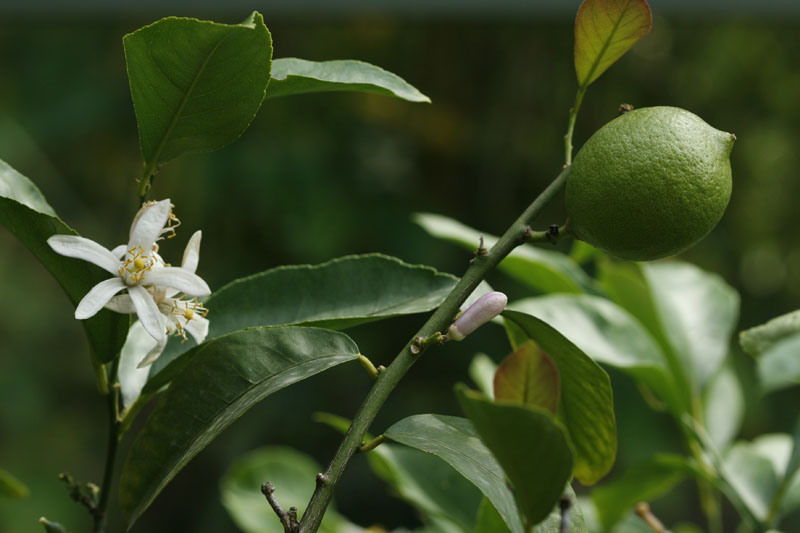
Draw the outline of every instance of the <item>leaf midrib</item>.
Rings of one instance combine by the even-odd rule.
[[[600,52],[595,59],[590,68],[585,79],[581,84],[582,87],[588,86],[591,82],[593,75],[609,47],[618,28],[630,5],[632,0],[628,0],[625,5],[625,6],[621,11],[619,16],[607,38],[604,42]]]
[[[176,125],[187,102],[191,96],[199,79],[204,72],[211,58],[215,53],[219,47],[236,28],[230,28],[220,40],[218,41],[207,55],[194,77],[189,87],[181,99],[180,103],[173,116],[166,131],[163,136],[146,168],[144,175],[145,178],[149,177],[157,167],[160,155],[163,151]]]

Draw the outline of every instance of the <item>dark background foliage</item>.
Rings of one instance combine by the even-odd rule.
[[[274,38],[275,56],[313,59],[358,58],[396,72],[432,98],[432,106],[357,94],[322,94],[268,100],[243,138],[219,152],[185,157],[168,165],[155,179],[154,198],[171,197],[184,224],[166,259],[178,260],[184,240],[197,228],[204,232],[200,272],[214,289],[235,278],[283,264],[316,263],[345,254],[378,251],[460,275],[469,255],[430,238],[409,220],[415,210],[442,213],[494,234],[502,231],[557,172],[563,161],[562,136],[575,89],[571,24],[578,1],[502,10],[465,3],[464,11],[405,7],[397,13],[349,4],[350,9],[270,9],[269,5],[195,8],[159,5],[133,11],[94,6],[38,14],[33,7],[2,5],[0,24],[0,157],[36,182],[64,220],[84,235],[110,246],[123,241],[136,206],[135,183],[141,164],[121,45],[122,35],[167,14],[211,17],[221,22],[241,21],[253,6],[261,10]],[[799,167],[800,125],[800,19],[792,5],[775,1],[749,11],[710,6],[701,11],[660,10],[662,2],[655,2],[653,32],[591,87],[576,129],[576,147],[616,114],[618,104],[683,106],[717,127],[738,134],[732,157],[735,190],[726,217],[710,236],[681,257],[719,274],[742,293],[741,330],[800,306]],[[0,500],[0,531],[33,531],[42,513],[79,531],[88,529],[86,512],[68,500],[55,475],[65,469],[83,481],[101,478],[105,437],[105,407],[95,391],[86,345],[69,303],[47,273],[7,231],[0,231],[0,463],[30,486],[33,496],[23,501]],[[141,519],[133,531],[235,531],[219,502],[217,480],[236,457],[262,444],[291,444],[325,464],[338,444],[338,435],[309,418],[317,409],[351,417],[370,384],[362,371],[349,364],[277,394],[247,414],[190,464]],[[470,341],[430,352],[395,393],[373,427],[377,433],[402,416],[425,412],[459,414],[451,384],[467,380],[466,367],[473,353],[484,350],[498,361],[508,351],[500,329],[486,327]],[[620,445],[618,470],[657,451],[680,449],[672,422],[646,408],[632,383],[614,374]],[[416,525],[414,512],[385,491],[360,457],[355,459],[337,494],[340,509],[359,524]],[[762,398],[755,392],[750,361],[734,346],[740,376],[746,384],[748,412],[741,436],[788,430],[800,402],[797,388]],[[387,363],[423,318],[413,317],[359,327],[349,332],[377,363]],[[701,521],[693,485],[687,483],[653,506],[664,522]],[[489,281],[518,298],[529,293],[497,274]],[[558,201],[542,218],[542,224],[563,222],[563,208]]]

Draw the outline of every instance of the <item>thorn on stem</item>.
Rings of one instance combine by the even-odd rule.
[[[472,264],[478,257],[487,255],[488,251],[484,246],[484,239],[483,235],[479,235],[479,245],[477,249],[473,254],[473,256],[470,261]]]

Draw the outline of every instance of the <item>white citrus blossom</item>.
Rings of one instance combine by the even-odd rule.
[[[205,317],[207,310],[196,298],[176,297],[180,291],[170,287],[166,288],[156,286],[149,289],[161,315],[163,331],[167,333],[182,337],[183,341],[187,340],[186,331],[190,334],[198,344],[204,341],[208,332],[209,322]],[[185,250],[180,268],[194,275],[199,261],[199,250],[202,235],[201,231],[196,231],[189,240]],[[105,307],[121,313],[136,313],[135,301],[130,296],[125,294],[112,297]],[[168,338],[164,335],[157,340],[156,345],[151,345],[147,354],[138,364],[138,368],[146,367],[156,360],[166,346]]]
[[[114,277],[101,282],[91,289],[78,304],[75,313],[76,319],[86,319],[92,317],[110,301],[119,291],[128,290],[122,302],[129,302],[131,306],[109,305],[110,309],[124,313],[135,312],[146,332],[161,345],[166,345],[167,327],[160,306],[167,298],[180,293],[193,297],[201,297],[210,294],[209,286],[194,272],[198,262],[200,231],[195,234],[187,247],[183,262],[192,268],[167,266],[158,254],[157,241],[165,234],[174,233],[174,226],[169,225],[177,220],[171,212],[172,205],[168,199],[157,202],[149,202],[142,207],[134,218],[127,245],[119,246],[110,251],[98,243],[83,237],[67,235],[54,235],[46,242],[59,254],[88,261],[111,273]]]

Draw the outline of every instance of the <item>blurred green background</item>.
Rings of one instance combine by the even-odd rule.
[[[413,211],[436,211],[491,233],[500,233],[557,172],[562,162],[562,135],[576,86],[572,62],[572,21],[579,2],[470,2],[440,10],[415,2],[396,10],[353,0],[340,9],[261,4],[194,7],[141,4],[134,10],[111,4],[74,3],[69,9],[37,10],[41,2],[0,5],[0,157],[37,183],[60,216],[84,235],[110,246],[126,240],[141,163],[121,44],[123,35],[170,13],[236,23],[257,7],[273,34],[275,56],[314,59],[358,58],[396,72],[433,99],[432,106],[357,94],[316,94],[267,101],[244,137],[219,152],[185,157],[166,166],[154,181],[154,198],[171,198],[184,225],[166,259],[178,260],[183,243],[196,228],[204,232],[199,272],[215,289],[235,278],[284,264],[316,263],[347,254],[377,251],[460,275],[470,254],[432,239],[409,221]],[[718,273],[742,292],[741,330],[800,307],[800,149],[800,11],[791,1],[732,6],[655,1],[653,32],[591,87],[576,128],[576,148],[616,113],[619,104],[680,106],[695,112],[717,128],[736,133],[738,140],[732,154],[734,192],[726,216],[712,234],[681,258]],[[5,230],[0,232],[0,464],[30,486],[33,495],[22,501],[0,500],[0,532],[37,531],[41,514],[84,532],[91,522],[83,509],[70,501],[55,475],[65,469],[83,481],[101,479],[105,438],[105,407],[95,389],[84,338],[65,295],[28,251]],[[360,369],[347,365],[280,392],[249,412],[193,461],[161,495],[132,531],[235,531],[219,502],[218,479],[237,456],[262,444],[291,444],[326,464],[339,441],[338,435],[309,419],[317,409],[351,417],[370,384]],[[484,350],[498,361],[506,352],[500,328],[485,328],[465,343],[432,352],[418,364],[375,421],[376,433],[403,416],[425,412],[459,414],[451,384],[467,380],[466,368],[473,353]],[[613,374],[620,436],[619,470],[657,451],[681,450],[671,421],[647,409],[632,383]],[[415,526],[414,511],[388,493],[357,456],[337,492],[339,510],[361,525]],[[754,391],[751,362],[735,347],[739,373],[746,385],[748,410],[741,436],[789,430],[800,404],[798,388],[762,398]],[[348,331],[376,363],[386,363],[424,318],[410,317]],[[665,522],[702,521],[693,484],[687,483],[652,507]],[[496,274],[488,281],[516,298],[530,293]],[[542,225],[564,221],[563,206],[557,201],[541,220]]]

